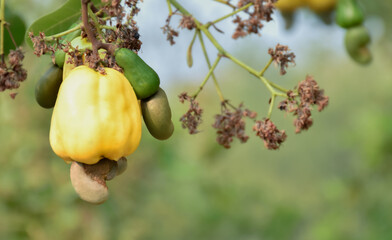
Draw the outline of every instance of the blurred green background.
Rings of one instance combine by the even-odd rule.
[[[352,62],[344,52],[343,43],[344,31],[336,26],[326,26],[307,10],[302,10],[293,29],[287,32],[279,15],[274,22],[276,39],[268,37],[268,32],[261,37],[223,42],[231,52],[255,68],[261,68],[268,59],[267,49],[278,42],[292,46],[298,58],[296,67],[290,69],[285,77],[278,76],[278,69],[271,67],[265,76],[291,89],[308,74],[312,74],[330,97],[330,104],[324,112],[314,114],[314,125],[309,131],[295,135],[291,117],[275,110],[272,117],[274,122],[288,133],[288,138],[279,151],[267,151],[261,140],[254,137],[248,124],[250,139],[245,145],[235,142],[230,150],[223,149],[215,141],[215,134],[211,126],[214,116],[220,109],[218,99],[211,83],[200,96],[200,104],[205,110],[204,123],[199,134],[190,136],[177,121],[188,107],[178,103],[177,96],[182,91],[194,92],[207,70],[200,54],[195,53],[196,66],[190,70],[185,68],[185,53],[190,34],[182,31],[176,45],[171,48],[158,28],[164,25],[165,11],[154,22],[154,28],[143,28],[145,23],[140,19],[141,36],[144,43],[142,52],[161,76],[162,83],[170,98],[176,130],[172,138],[163,142],[153,139],[144,128],[141,144],[137,151],[128,158],[128,169],[124,174],[109,182],[110,198],[106,203],[96,206],[81,201],[75,193],[69,179],[69,166],[52,152],[48,139],[51,111],[40,108],[34,101],[34,84],[49,66],[48,57],[37,58],[28,50],[24,63],[29,72],[28,80],[21,86],[15,101],[5,92],[0,95],[0,239],[93,239],[97,240],[114,239],[170,239],[281,240],[290,239],[313,240],[339,240],[392,239],[392,195],[389,191],[392,184],[392,44],[391,19],[392,3],[388,1],[362,1],[368,15],[367,25],[375,36],[371,48],[374,54],[374,60],[371,65],[363,67]],[[227,61],[216,71],[224,93],[236,105],[241,102],[261,115],[266,115],[269,96],[264,87],[250,75]],[[22,14],[28,24],[46,12],[54,9],[63,1],[11,0],[11,7]],[[147,20],[157,8],[147,0],[139,18]],[[171,59],[165,54],[172,52],[181,54],[179,59]],[[304,35],[295,37],[297,31]],[[200,52],[198,45],[193,51]],[[193,9],[200,13],[203,9]]]

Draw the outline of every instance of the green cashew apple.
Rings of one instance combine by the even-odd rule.
[[[61,69],[55,65],[52,65],[47,71],[39,80],[36,85],[35,92],[35,96],[36,100],[41,107],[46,108],[53,108],[55,104],[57,97],[58,91],[62,82],[62,69]]]
[[[372,56],[370,50],[369,50],[367,45],[369,44],[371,40],[370,35],[367,29],[363,26],[356,26],[358,27],[354,27],[347,30],[345,38],[345,44],[347,51],[351,57],[352,59],[361,64],[367,64],[371,62],[372,58]]]
[[[362,10],[356,0],[339,0],[338,3],[336,13],[336,21],[338,25],[344,28],[349,28],[357,26],[362,24],[364,20],[364,14]]]
[[[160,87],[157,92],[152,96],[146,99],[141,100],[141,107],[143,118],[147,128],[152,136],[159,140],[163,140],[167,139],[172,135],[174,130],[174,126],[171,119],[171,111],[167,97],[164,91]]]
[[[160,81],[159,77],[155,71],[148,65],[135,53],[131,49],[121,48],[116,50],[115,54],[115,58],[116,62],[119,66],[123,68],[125,76],[131,84],[135,92],[138,99],[143,99],[147,98],[151,96],[158,91],[159,87]]]

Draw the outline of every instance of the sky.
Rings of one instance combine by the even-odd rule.
[[[210,30],[224,48],[236,56],[239,51],[244,48],[249,48],[251,53],[258,54],[263,59],[268,57],[267,52],[268,48],[273,47],[278,43],[288,45],[295,52],[301,52],[301,54],[297,54],[297,64],[306,60],[307,55],[306,50],[312,50],[307,47],[313,42],[324,45],[322,47],[334,48],[338,55],[343,47],[342,41],[344,33],[338,26],[328,26],[320,25],[319,20],[307,11],[300,11],[297,17],[297,22],[290,31],[285,30],[284,25],[284,20],[279,14],[275,14],[274,20],[265,24],[260,36],[255,35],[240,39],[234,41],[231,37],[235,27],[230,18],[218,24],[217,27],[224,31],[224,35],[212,29]],[[180,36],[175,40],[176,44],[172,47],[166,39],[160,28],[164,25],[168,13],[165,1],[143,1],[145,2],[141,5],[142,9],[137,18],[140,28],[141,39],[143,42],[142,50],[140,56],[158,72],[162,79],[169,81],[177,76],[189,75],[202,77],[208,72],[201,50],[200,45],[196,42],[193,48],[194,66],[190,70],[186,64],[186,54],[188,46],[193,36],[193,32],[186,30],[180,30]],[[182,1],[183,5],[202,22],[206,22],[217,18],[226,14],[230,13],[231,9],[209,0],[204,0],[200,1]],[[214,46],[208,45],[208,51],[210,54],[210,59],[214,59],[216,52]],[[177,27],[179,22],[179,17],[172,19],[171,27]],[[152,14],[148,9],[156,9]],[[308,24],[301,23],[308,21]],[[319,38],[324,40],[322,43]]]
[[[299,68],[308,61],[314,61],[315,51],[323,49],[340,58],[347,57],[344,48],[344,37],[345,31],[335,24],[325,25],[312,13],[305,8],[297,12],[296,21],[292,29],[286,31],[283,17],[278,13],[274,13],[274,20],[265,24],[260,36],[255,35],[246,37],[242,39],[234,40],[230,37],[235,27],[231,18],[217,24],[218,28],[224,31],[224,35],[212,29],[211,31],[221,45],[228,51],[241,59],[238,53],[245,47],[245,52],[260,55],[261,59],[268,59],[267,50],[278,43],[286,45],[297,54],[296,61]],[[140,27],[141,39],[143,43],[140,56],[157,71],[163,81],[163,85],[168,84],[178,76],[193,76],[188,79],[203,78],[208,71],[199,43],[195,43],[193,50],[194,65],[190,70],[186,63],[186,52],[193,35],[190,30],[180,30],[180,36],[175,40],[176,44],[171,47],[160,29],[165,23],[168,13],[166,1],[153,1],[145,0],[140,6],[142,10],[136,18]],[[229,13],[232,9],[210,0],[200,0],[198,1],[178,1],[193,15],[202,22],[210,21]],[[382,20],[369,16],[365,24],[369,27],[373,39],[377,41],[383,33]],[[215,59],[216,49],[211,45],[206,45],[211,59]],[[177,28],[180,17],[172,18],[172,27]]]

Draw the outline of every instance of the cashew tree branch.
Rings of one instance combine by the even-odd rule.
[[[96,56],[100,56],[98,54],[98,50],[101,49],[106,49],[109,54],[114,55],[115,47],[114,45],[108,43],[104,43],[100,41],[96,38],[92,28],[89,23],[88,10],[90,0],[81,0],[82,21],[83,23],[84,29],[90,42],[92,43],[92,46],[93,54],[96,54]]]

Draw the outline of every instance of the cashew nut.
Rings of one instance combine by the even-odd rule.
[[[70,176],[72,184],[76,192],[80,197],[82,199],[88,202],[96,204],[100,204],[106,201],[109,195],[107,186],[105,182],[112,179],[116,176],[124,172],[127,167],[127,160],[124,156],[117,161],[110,160],[105,158],[100,160],[98,163],[92,165],[76,162],[72,162],[70,170]]]
[[[96,204],[100,204],[106,201],[108,197],[109,193],[108,194],[108,189],[104,180],[102,179],[93,179],[91,175],[88,175],[85,171],[84,164],[76,162],[72,162],[70,170],[70,176],[72,184],[76,192],[80,197],[82,199],[88,202]]]
[[[116,176],[117,176],[123,173],[127,168],[127,159],[124,157],[120,158],[117,162],[117,171]]]

